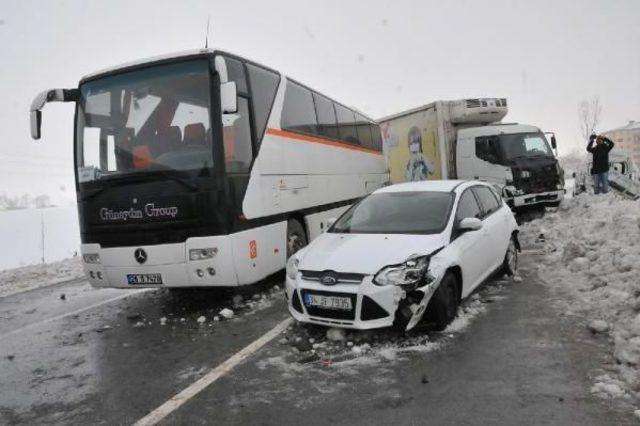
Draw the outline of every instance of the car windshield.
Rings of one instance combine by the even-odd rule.
[[[209,69],[207,60],[190,61],[156,66],[90,81],[81,85],[77,121],[77,161],[79,182],[85,182],[133,173],[142,173],[155,170],[194,172],[201,176],[209,174],[213,168],[213,155],[210,119],[210,102]]]
[[[442,232],[446,225],[450,213],[453,197],[451,193],[445,192],[423,192],[385,192],[372,194],[348,210],[344,215],[339,218],[329,232],[337,233],[408,234],[430,234]]]
[[[526,157],[534,157],[543,156],[552,157],[553,153],[543,133],[519,133],[517,134],[503,134],[498,137],[500,145],[506,159],[510,159]]]

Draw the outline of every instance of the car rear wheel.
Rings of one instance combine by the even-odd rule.
[[[513,276],[517,273],[518,263],[518,251],[516,241],[514,236],[512,236],[509,242],[501,270],[502,273],[509,276]]]
[[[307,240],[306,233],[303,227],[298,220],[294,219],[289,219],[287,226],[287,259],[301,249],[307,245]]]
[[[432,297],[427,306],[427,310],[425,314],[427,321],[434,324],[434,328],[438,331],[444,330],[447,326],[456,316],[460,300],[460,296],[458,288],[458,281],[454,273],[448,272],[443,278],[439,286]]]

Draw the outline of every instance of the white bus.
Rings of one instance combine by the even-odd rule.
[[[85,76],[75,89],[50,89],[37,96],[31,107],[31,132],[34,139],[40,138],[41,110],[48,101],[75,102],[75,173],[83,259],[87,278],[96,287],[174,287],[237,286],[256,282],[284,268],[287,257],[323,231],[329,219],[338,216],[357,199],[388,183],[379,126],[373,120],[267,67],[222,51],[206,49],[132,63]]]

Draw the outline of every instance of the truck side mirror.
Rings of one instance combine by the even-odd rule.
[[[40,110],[30,111],[30,127],[31,137],[35,140],[40,139],[41,135],[41,128],[42,114]]]
[[[557,144],[556,140],[555,135],[552,135],[551,138],[551,145],[553,149],[557,149]]]
[[[230,113],[237,113],[237,92],[236,83],[233,81],[228,81],[230,82],[221,83],[220,86],[221,110],[223,114]]]

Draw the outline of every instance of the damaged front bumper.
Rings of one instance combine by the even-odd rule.
[[[517,195],[506,196],[506,200],[508,205],[513,208],[546,203],[559,203],[564,197],[564,189],[551,191],[531,194]]]
[[[429,284],[412,290],[406,290],[399,286],[393,285],[380,286],[373,283],[373,276],[365,276],[360,283],[338,283],[334,285],[325,285],[317,281],[305,280],[299,273],[295,279],[286,278],[286,296],[290,314],[299,322],[335,327],[364,330],[394,326],[408,330],[414,327],[420,320],[424,314],[428,302],[439,284],[439,279],[435,280]],[[345,302],[340,309],[322,307],[312,304],[312,300],[318,296],[329,298],[340,298]]]

